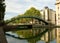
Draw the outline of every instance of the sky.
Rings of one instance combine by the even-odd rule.
[[[6,7],[5,16],[5,20],[8,19],[9,19],[20,14],[22,14],[28,9],[31,7],[35,7],[35,8],[40,10],[44,8],[46,6],[47,6],[51,9],[55,10],[55,1],[57,0],[5,0]]]

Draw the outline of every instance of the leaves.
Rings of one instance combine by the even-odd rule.
[[[34,16],[41,17],[41,14],[39,10],[38,10],[33,7],[32,7],[23,14],[26,16]]]

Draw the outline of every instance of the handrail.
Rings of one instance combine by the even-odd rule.
[[[15,19],[26,18],[33,18],[39,20],[37,21],[41,21],[45,23],[45,24],[49,24],[49,23],[41,18],[33,16],[21,16],[17,18],[12,20],[13,21],[10,21],[5,24],[7,24],[11,22],[17,20]]]

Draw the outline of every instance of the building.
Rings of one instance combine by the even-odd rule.
[[[55,22],[56,18],[55,20],[56,16],[55,18],[56,15],[56,12],[52,9],[47,8],[49,7],[43,7],[45,8],[41,10],[42,18],[43,19],[46,21],[50,22],[51,23],[55,24],[56,20]]]
[[[60,27],[60,0],[56,0],[56,5],[55,3],[56,7],[56,25],[59,25]],[[56,31],[56,35],[57,43],[60,43],[60,28],[57,28]]]
[[[53,10],[47,7],[43,7],[45,8],[40,11],[42,15],[42,19],[45,19],[43,20],[50,22],[48,23],[56,24],[56,12]],[[54,30],[47,32],[44,36],[43,38],[42,36],[42,40],[46,40],[44,41],[48,42],[52,40],[56,37],[55,33],[56,29],[52,29]]]

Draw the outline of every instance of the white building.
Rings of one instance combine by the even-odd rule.
[[[60,0],[56,0],[56,5],[55,3],[56,7],[56,25],[59,25],[60,27]],[[56,35],[57,43],[60,43],[60,28],[57,28],[56,31]]]
[[[50,22],[48,23],[56,24],[56,12],[54,10],[47,8],[49,7],[43,7],[45,8],[40,11],[43,17],[41,18],[44,19],[46,21]],[[48,32],[44,35],[45,36],[40,39],[47,41],[45,42],[48,42],[54,39],[56,35],[55,34],[56,29],[51,30],[53,31]]]
[[[41,10],[41,13],[43,17],[42,18],[47,21],[52,23],[55,24],[56,18],[55,20],[56,16],[56,12],[52,9],[47,8],[49,7],[43,7],[45,8]]]

